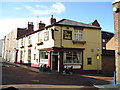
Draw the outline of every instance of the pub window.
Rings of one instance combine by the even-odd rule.
[[[64,63],[67,63],[65,64],[70,63],[74,64],[75,62],[75,64],[80,63],[81,63],[82,59],[82,52],[65,52],[65,57],[64,55],[65,59],[64,57]]]
[[[74,40],[79,41],[83,40],[83,30],[74,30]]]
[[[46,52],[41,52],[40,56],[41,54],[41,59],[48,59],[48,53]]]
[[[63,39],[70,40],[72,40],[72,31],[66,30],[64,30],[63,33]]]
[[[92,58],[87,58],[87,64],[90,65],[92,64]]]

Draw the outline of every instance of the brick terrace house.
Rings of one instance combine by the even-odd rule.
[[[74,71],[84,73],[84,72],[88,73],[96,73],[97,71],[101,71],[101,56],[102,52],[101,43],[101,28],[97,20],[89,24],[87,24],[70,20],[66,19],[63,19],[57,22],[55,18],[51,17],[50,22],[51,20],[51,25],[45,26],[45,24],[41,22],[39,24],[39,30],[35,31],[32,33],[23,36],[18,39],[18,57],[17,62],[27,64],[33,67],[39,67],[43,64],[45,64],[49,66],[51,70],[54,70],[58,72],[62,72],[65,65],[69,67],[72,66]]]
[[[28,28],[18,28],[10,32],[10,33],[5,36],[4,41],[3,53],[2,58],[7,61],[12,62],[16,62],[17,58],[17,52],[18,54],[17,45],[17,39],[23,36],[24,35],[28,34],[32,32],[33,32],[33,27],[34,27],[32,23],[28,22]]]

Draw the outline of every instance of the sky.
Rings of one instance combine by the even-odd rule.
[[[57,20],[58,21],[62,19],[67,19],[84,23],[88,24],[92,22],[96,19],[97,19],[100,24],[103,31],[106,31],[114,33],[114,24],[112,4],[113,0],[106,2],[78,2],[80,1],[72,2],[67,1],[65,2],[59,1],[55,0],[57,1],[47,2],[40,1],[38,2],[18,2],[12,1],[14,2],[7,2],[9,1],[4,2],[4,1],[0,3],[0,30],[1,36],[0,34],[0,39],[3,39],[5,35],[6,35],[13,30],[19,27],[19,28],[23,28],[27,27],[28,20],[29,21],[34,23],[35,27],[34,29],[37,30],[37,23],[39,23],[41,21],[47,25],[49,25],[51,15],[53,15]]]

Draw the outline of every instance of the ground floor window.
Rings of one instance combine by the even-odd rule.
[[[23,51],[20,51],[20,60],[24,59],[23,58]]]
[[[28,50],[28,61],[30,64],[31,60],[31,50]]]
[[[48,53],[46,52],[41,52],[40,55],[41,59],[48,59]]]
[[[64,63],[76,64],[80,64],[82,61],[82,52],[65,52],[64,55]]]
[[[48,52],[40,52],[40,63],[43,64],[48,64]]]
[[[87,64],[90,65],[92,64],[92,58],[87,58]]]

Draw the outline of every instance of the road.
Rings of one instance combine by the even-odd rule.
[[[31,84],[33,88],[42,87],[47,87],[60,88],[61,86],[65,88],[66,86],[66,88],[70,87],[69,88],[73,87],[74,88],[86,86],[86,87],[93,88],[92,86],[95,84],[96,85],[101,85],[113,83],[113,77],[94,76],[86,75],[74,74],[70,75],[56,74],[51,73],[47,74],[49,73],[45,73],[39,72],[41,73],[34,72],[20,67],[12,66],[14,65],[4,64],[3,62],[2,71],[2,85],[5,86],[10,85],[8,86],[13,85],[15,85],[20,88],[23,87],[30,88]],[[94,90],[96,90],[95,88]]]

